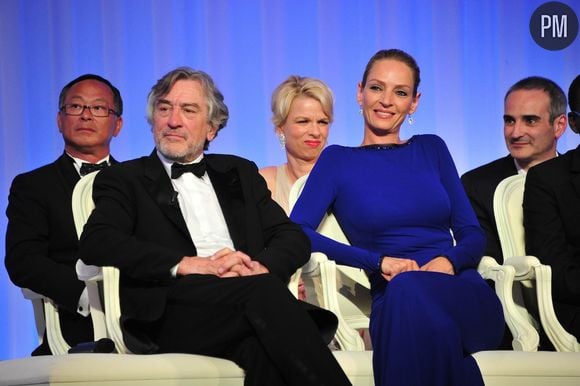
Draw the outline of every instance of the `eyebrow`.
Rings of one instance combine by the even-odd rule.
[[[533,119],[540,120],[541,118],[542,117],[534,114],[526,114],[521,116],[524,120],[528,120]],[[508,119],[517,120],[512,115],[504,114],[503,117],[504,120]]]
[[[539,120],[541,119],[541,116],[536,115],[532,114],[525,114],[527,115],[523,115],[522,118],[524,118],[526,120],[534,119]]]
[[[373,82],[379,83],[384,86],[386,84],[383,81],[373,78],[367,80],[367,84]],[[405,84],[398,84],[400,85],[395,85],[394,88],[406,88],[410,89],[413,87]]]
[[[182,103],[178,106],[183,107],[191,107],[200,108],[200,106],[198,103],[192,102],[189,103],[185,102],[187,103]],[[173,103],[166,99],[159,99],[157,102],[157,104],[165,104],[172,105],[173,107]]]

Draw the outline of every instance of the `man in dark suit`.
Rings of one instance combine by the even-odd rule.
[[[510,154],[465,173],[461,178],[465,189],[480,223],[486,234],[487,240],[485,254],[494,257],[501,264],[503,260],[493,209],[493,198],[497,185],[505,178],[520,173],[525,173],[529,168],[557,155],[557,140],[564,133],[566,126],[566,96],[560,87],[549,79],[533,76],[521,80],[514,84],[507,92],[504,99],[504,135],[506,144]]]
[[[524,221],[527,253],[536,256],[544,263],[551,267],[552,277],[553,301],[557,317],[565,329],[580,340],[580,146],[556,158],[530,169],[527,175],[524,194]],[[580,74],[572,83],[569,90],[570,128],[578,134],[580,127]]]
[[[118,266],[121,273],[120,292],[125,342],[131,351],[140,353],[179,352],[217,356],[235,361],[246,370],[246,385],[347,385],[348,380],[326,345],[331,337],[323,340],[313,319],[302,304],[287,289],[288,278],[309,259],[310,247],[308,239],[273,200],[255,164],[242,158],[226,155],[205,155],[203,151],[227,123],[228,111],[221,94],[209,76],[203,72],[182,67],[169,72],[154,85],[148,97],[148,119],[151,124],[156,147],[152,154],[105,170],[96,177],[93,193],[96,207],[84,229],[79,255],[86,264]],[[325,310],[317,309],[318,316],[325,316],[336,329],[336,318]]]
[[[109,145],[112,138],[120,132],[122,125],[122,101],[119,91],[107,80],[94,74],[86,74],[73,80],[63,87],[59,99],[59,110],[57,114],[57,124],[65,143],[64,152],[55,162],[15,177],[12,183],[7,210],[8,224],[6,236],[6,251],[5,264],[10,278],[17,286],[30,289],[55,301],[58,307],[63,334],[70,346],[93,340],[92,324],[88,312],[88,298],[84,283],[78,280],[75,270],[77,258],[78,240],[71,209],[71,198],[74,185],[86,172],[116,161],[109,155]],[[46,337],[41,344],[32,355],[51,354]]]

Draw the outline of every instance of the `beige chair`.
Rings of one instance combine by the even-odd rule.
[[[538,317],[545,332],[557,351],[580,351],[580,345],[574,336],[568,333],[559,322],[555,314],[552,300],[551,279],[551,267],[541,264],[537,257],[526,255],[522,205],[525,180],[525,175],[515,175],[505,179],[498,184],[494,196],[494,212],[504,260],[504,266],[513,267],[515,274],[515,281],[513,301],[504,304],[510,314],[515,316],[511,319],[506,319],[514,337],[514,348],[522,346],[525,351],[534,349],[530,342],[534,342],[537,350],[539,324],[537,321]],[[521,327],[530,324],[534,325],[534,330]]]
[[[49,298],[39,294],[27,288],[22,288],[23,297],[31,301],[33,308],[36,329],[38,335],[39,343],[42,343],[45,330],[49,347],[52,354],[57,355],[66,354],[70,348],[70,346],[63,337],[60,324],[58,309],[55,303]]]
[[[341,350],[352,351],[365,351],[365,343],[359,331],[369,327],[369,319],[368,310],[363,310],[357,305],[357,301],[362,297],[369,303],[370,284],[365,272],[360,269],[338,264],[321,253],[312,253],[310,261],[301,269],[303,276],[316,277],[320,282],[321,291],[317,301],[322,307],[331,311],[337,316],[339,323],[335,338]],[[317,230],[320,233],[334,240],[347,244],[349,243],[333,214],[329,213],[322,220]],[[291,188],[289,195],[289,207],[293,207],[302,191],[308,176],[306,175],[298,179]]]
[[[78,259],[76,268],[79,279],[85,281],[87,287],[91,312],[95,334],[95,340],[103,338],[109,338],[114,342],[117,353],[131,353],[125,344],[120,324],[120,318],[121,314],[119,298],[119,270],[114,267],[98,267],[85,264]],[[92,188],[94,180],[98,172],[89,174],[80,180],[74,188],[72,198],[72,210],[78,237],[80,238],[84,226],[94,207],[92,196]]]

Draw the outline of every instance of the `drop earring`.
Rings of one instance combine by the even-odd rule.
[[[359,114],[362,115],[363,113],[363,111],[362,106],[359,106]]]
[[[414,121],[414,119],[412,115],[413,114],[409,114],[408,119],[408,123],[409,125],[413,125]]]
[[[285,149],[286,139],[284,134],[282,133],[281,132],[278,136],[280,145],[283,150]]]

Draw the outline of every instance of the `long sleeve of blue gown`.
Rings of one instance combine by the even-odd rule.
[[[291,219],[301,225],[311,240],[313,251],[322,252],[339,263],[365,269],[370,272],[378,272],[378,263],[381,255],[415,259],[420,266],[439,255],[447,256],[458,273],[468,268],[475,268],[483,254],[485,239],[462,185],[450,154],[445,144],[439,137],[432,135],[415,135],[404,145],[379,148],[330,146],[324,150],[309,177],[302,193],[291,213]],[[351,245],[346,245],[317,234],[316,229],[327,211],[333,211]]]

